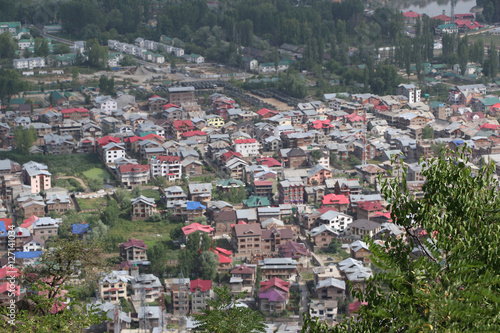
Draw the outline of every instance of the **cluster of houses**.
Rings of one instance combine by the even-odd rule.
[[[483,28],[483,25],[479,24],[476,20],[474,13],[467,13],[463,14],[455,14],[451,17],[443,14],[436,16],[430,18],[438,23],[435,31],[436,35],[441,35],[445,33],[464,33],[469,32]],[[403,15],[406,24],[416,24],[417,21],[422,15],[410,10],[411,11],[404,12]]]

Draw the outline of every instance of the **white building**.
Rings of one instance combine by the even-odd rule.
[[[41,68],[45,67],[45,59],[41,57],[33,57],[31,58],[26,58],[14,59],[13,61],[13,65],[15,69],[26,69]]]
[[[187,56],[186,57],[187,61],[192,63],[201,64],[205,62],[205,58],[200,55],[196,54],[191,54]]]
[[[326,212],[319,217],[320,223],[323,224],[330,226],[333,229],[337,231],[343,231],[353,222],[353,218],[351,216],[332,210]]]
[[[108,96],[99,96],[95,98],[95,102],[96,108],[101,109],[103,113],[108,114],[106,115],[111,115],[111,111],[118,109],[117,108],[117,102],[112,97]]]
[[[243,157],[254,156],[258,155],[260,146],[256,139],[252,138],[253,139],[245,139],[235,140],[234,143],[234,151],[238,153],[241,153]]]
[[[408,103],[413,104],[411,103],[416,103],[420,102],[421,96],[421,90],[416,87],[415,85],[411,84],[400,84],[397,90],[397,94],[400,95],[404,96],[408,98]]]
[[[117,143],[111,142],[106,145],[102,147],[102,158],[105,163],[114,163],[117,159],[126,157],[126,151],[123,143]]]
[[[174,181],[178,179],[180,180],[182,176],[182,166],[181,161],[179,156],[170,156],[164,155],[153,157],[150,161],[150,165],[151,177],[161,176],[165,177],[169,181]]]

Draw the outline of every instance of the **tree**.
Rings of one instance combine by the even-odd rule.
[[[102,75],[99,80],[99,87],[103,95],[114,95],[115,93],[114,83],[114,79],[113,77],[109,78],[105,75]]]
[[[35,38],[34,53],[35,56],[40,57],[46,57],[48,56],[50,51],[49,48],[48,42],[46,39],[39,37],[37,38]]]
[[[135,59],[131,56],[129,55],[125,55],[121,61],[120,60],[120,65],[123,66],[135,66],[137,63]]]
[[[214,252],[206,251],[201,254],[199,261],[199,267],[201,274],[201,278],[205,280],[214,280],[217,275],[217,269],[219,262],[218,256]]]
[[[102,220],[105,225],[113,227],[117,221],[118,223],[118,216],[120,211],[119,208],[118,204],[114,200],[110,200],[107,204],[106,208],[102,214]]]
[[[108,49],[105,47],[100,45],[97,39],[93,38],[95,39],[90,39],[86,41],[84,54],[87,56],[87,63],[91,66],[101,69],[108,67],[108,57],[109,59]]]
[[[406,238],[387,238],[384,245],[379,245],[367,238],[372,257],[372,262],[382,270],[367,282],[366,291],[353,290],[353,297],[368,304],[361,307],[356,316],[331,329],[307,318],[303,332],[420,332],[496,332],[500,330],[498,291],[500,287],[500,258],[497,253],[500,242],[499,204],[500,195],[496,189],[498,184],[494,177],[496,169],[494,163],[485,163],[477,171],[469,166],[470,149],[460,148],[457,152],[442,151],[439,157],[422,162],[423,167],[422,174],[427,180],[422,188],[423,198],[416,198],[407,187],[406,178],[407,169],[399,162],[403,173],[400,179],[384,180],[383,187],[384,198],[390,198],[391,219],[405,230]]]
[[[14,138],[16,146],[16,149],[20,152],[24,154],[28,154],[35,141],[37,137],[37,131],[32,127],[27,128],[20,126],[15,129],[14,134]]]
[[[217,296],[215,299],[207,300],[207,308],[202,310],[201,314],[195,314],[194,317],[200,324],[201,328],[209,332],[220,333],[237,333],[260,332],[265,332],[264,318],[257,312],[247,307],[236,305],[237,301],[245,297],[244,293],[238,295],[234,298],[228,286],[224,285],[224,287],[215,287],[214,291]]]
[[[422,138],[425,139],[433,139],[434,137],[434,129],[432,127],[428,126],[427,126],[422,129]]]
[[[9,31],[4,33],[0,34],[0,57],[1,59],[8,58],[10,59],[14,57],[16,48],[16,46],[14,43],[11,35]]]
[[[55,44],[53,48],[53,53],[56,54],[64,54],[71,53],[70,47],[68,45],[64,44]]]

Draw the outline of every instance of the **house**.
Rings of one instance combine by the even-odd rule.
[[[328,248],[332,240],[336,239],[340,236],[334,229],[327,225],[321,225],[311,230],[307,233],[311,238],[315,245],[315,247],[322,248]]]
[[[193,201],[174,201],[170,202],[167,202],[167,209],[172,210],[174,216],[185,219],[185,221],[193,221],[195,218],[203,216],[205,211],[206,207],[199,202]]]
[[[204,57],[203,57],[200,55],[192,53],[192,54],[185,56],[188,62],[194,63],[198,65],[204,63],[205,61]]]
[[[45,59],[41,57],[32,57],[30,58],[26,58],[14,59],[13,61],[13,65],[15,69],[26,69],[41,68],[45,67]]]
[[[162,295],[163,287],[159,279],[155,275],[151,274],[141,274],[134,277],[130,280],[131,290],[136,297],[140,297],[140,299],[144,299],[147,303],[157,301],[160,296]]]
[[[307,167],[309,158],[307,154],[303,150],[299,148],[294,148],[290,149],[281,149],[280,152],[281,163],[287,168],[291,168],[293,169]]]
[[[126,152],[124,144],[122,143],[109,142],[109,143],[103,146],[100,146],[100,150],[99,148],[101,159],[107,164],[114,164],[116,160],[122,158],[126,157]]]
[[[381,231],[381,224],[376,222],[362,219],[358,219],[350,224],[350,234],[354,237],[360,239],[364,239],[367,235],[371,238],[376,234]]]
[[[332,171],[318,164],[319,165],[316,165],[312,168],[307,171],[307,181],[309,185],[319,185],[324,184],[325,180],[331,178],[332,178]]]
[[[273,254],[279,252],[279,247],[289,241],[293,240],[294,236],[293,230],[289,228],[279,228],[273,227],[269,229],[265,229],[261,231],[261,251],[266,254]]]
[[[167,100],[157,95],[153,95],[152,97],[148,98],[148,103],[149,111],[152,112],[158,112],[162,110],[163,110],[163,106],[167,103]]]
[[[384,213],[386,210],[384,206],[379,202],[371,202],[367,201],[365,202],[361,202],[357,204],[357,215],[356,215],[358,219],[363,219],[370,220],[375,217],[379,216],[379,213]]]
[[[297,272],[297,261],[293,259],[289,258],[265,258],[259,261],[259,266],[261,270],[262,278],[264,280],[269,280],[273,278],[279,278],[283,280],[288,280],[296,276]]]
[[[46,165],[32,161],[24,164],[22,168],[22,178],[25,185],[31,186],[31,193],[36,194],[40,193],[40,192],[51,188],[51,174],[48,170],[48,168]]]
[[[267,199],[272,202],[274,195],[275,192],[274,187],[274,182],[271,180],[255,180],[253,183],[253,192],[255,196],[268,198]]]
[[[397,95],[401,95],[406,97],[408,99],[408,103],[411,104],[415,103],[419,103],[421,98],[421,90],[416,87],[415,85],[411,84],[400,84],[397,89]]]
[[[69,210],[74,209],[73,201],[72,200],[69,196],[68,194],[57,194],[55,195],[47,196],[47,200],[45,202],[46,208],[48,213],[52,212],[53,211],[61,214],[66,212]]]
[[[330,324],[337,318],[338,302],[334,300],[320,300],[318,301],[316,300],[309,303],[309,313],[310,317],[322,322],[326,322]]]
[[[192,87],[172,87],[168,88],[169,100],[169,102],[178,105],[185,102],[194,102],[195,100],[195,88],[191,86]]]
[[[169,181],[181,180],[182,175],[182,166],[180,156],[159,155],[161,156],[154,156],[150,159],[150,163],[151,177],[154,178],[158,176],[164,177]]]
[[[350,244],[350,250],[351,258],[362,261],[365,265],[371,263],[370,257],[371,253],[369,249],[369,246],[364,242],[360,240],[358,240]]]
[[[189,195],[190,199],[194,201],[210,201],[212,198],[212,190],[213,188],[211,183],[201,183],[199,184],[190,184],[188,185]]]
[[[347,229],[349,225],[353,222],[353,218],[351,216],[339,212],[334,210],[329,210],[324,213],[318,218],[318,225],[327,225],[338,232],[342,232]]]
[[[191,306],[191,314],[199,313],[203,310],[207,308],[206,300],[213,299],[214,295],[212,288],[212,280],[205,280],[197,279],[190,281]]]
[[[139,261],[147,261],[147,247],[143,240],[130,239],[126,242],[119,244],[119,250],[120,258],[124,261],[132,261],[130,262]]]
[[[232,236],[231,241],[233,246],[234,252],[238,253],[238,257],[249,257],[253,254],[261,254],[261,240],[262,230],[260,224],[238,224],[233,226]]]
[[[283,181],[278,184],[279,202],[281,204],[290,204],[288,203],[302,204],[304,200],[304,186],[302,181],[298,178],[289,178]]]
[[[132,208],[131,213],[131,218],[133,221],[138,220],[146,219],[157,213],[156,204],[154,198],[150,198],[140,195],[139,197],[131,199]]]
[[[47,241],[51,236],[56,236],[58,231],[60,219],[57,220],[50,217],[39,217],[33,224],[33,230],[32,235],[37,236]]]
[[[235,224],[237,222],[237,218],[236,213],[234,210],[229,210],[225,211],[222,211],[215,213],[214,212],[213,221],[215,224],[216,234],[219,235],[226,234],[230,234],[231,232],[231,226]]]
[[[258,296],[259,300],[259,308],[262,312],[267,313],[280,313],[284,311],[288,302],[289,295],[290,283],[282,280],[278,278],[272,278],[271,280],[260,282],[260,292]]]
[[[119,303],[121,298],[127,298],[127,292],[128,284],[131,278],[126,271],[112,271],[111,273],[102,278],[99,282],[99,291],[100,299],[115,304]]]
[[[236,153],[240,153],[243,157],[254,157],[258,155],[259,153],[260,144],[254,139],[250,139],[234,140],[234,150]]]
[[[332,207],[336,209],[337,211],[345,213],[349,207],[350,202],[348,197],[344,196],[346,195],[338,194],[339,195],[332,193],[325,195],[323,198],[322,205],[325,207]]]
[[[120,165],[117,169],[118,171],[118,175],[120,182],[129,188],[131,188],[137,185],[140,185],[148,183],[150,179],[150,165],[143,165],[130,163],[128,164]]]
[[[170,120],[172,121],[167,121],[167,127],[168,125],[167,131],[168,133],[171,137],[172,138],[176,140],[181,140],[182,138],[182,134],[188,132],[194,131],[195,127],[191,120]]]
[[[214,230],[215,229],[208,225],[203,225],[195,222],[188,225],[182,228],[186,241],[189,235],[195,232],[203,232],[209,235],[213,235]]]
[[[250,291],[250,294],[255,283],[256,275],[255,265],[252,265],[244,263],[234,267],[230,272],[231,276],[230,281],[231,290],[236,293],[244,291]]]
[[[107,115],[111,115],[112,111],[117,109],[117,102],[110,96],[97,96],[95,99],[95,106],[96,108],[101,110],[101,112]]]
[[[344,195],[348,197],[352,194],[360,194],[362,190],[362,186],[359,184],[359,180],[357,179],[337,178],[332,181],[334,181],[333,192],[336,194],[340,194]],[[329,186],[328,185],[328,179],[326,182],[328,188],[333,188]]]
[[[179,279],[176,278],[172,279],[165,279],[165,286],[166,294],[171,296],[172,304],[172,313],[176,316],[183,315],[187,315],[189,310],[189,302],[190,278],[183,278]]]
[[[187,158],[183,160],[182,160],[181,164],[185,174],[190,176],[201,175],[203,172],[203,163],[196,159],[192,158]]]

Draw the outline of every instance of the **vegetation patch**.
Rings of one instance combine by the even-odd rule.
[[[101,179],[104,181],[112,178],[108,171],[103,168],[95,167],[90,169],[83,172],[84,176],[90,179]]]

